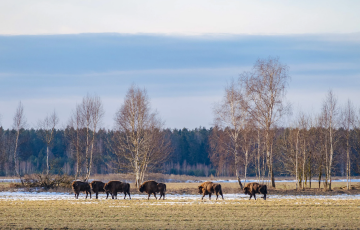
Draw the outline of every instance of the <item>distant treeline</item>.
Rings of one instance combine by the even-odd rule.
[[[151,171],[169,174],[180,174],[200,176],[235,176],[234,161],[231,154],[219,151],[216,145],[216,139],[222,131],[215,128],[208,129],[200,127],[192,130],[186,129],[166,129],[162,131],[171,142],[171,152],[165,162]],[[19,157],[19,168],[22,175],[46,172],[46,144],[41,137],[41,130],[29,129],[23,129],[20,133],[17,152]],[[67,136],[69,128],[62,130],[55,130],[53,142],[50,147],[49,161],[51,174],[65,174],[74,175],[76,166],[76,155],[71,147],[71,142]],[[295,145],[291,146],[291,141],[297,141],[290,136],[297,133],[297,129],[282,128],[273,130],[274,136],[273,146],[274,164],[274,171],[276,176],[294,176],[294,157]],[[125,168],[116,167],[114,155],[109,143],[115,131],[100,129],[96,136],[93,160],[92,174],[123,173],[132,172]],[[316,145],[321,145],[321,128],[306,131],[310,134],[309,145],[306,149],[306,165],[302,164],[302,155],[299,155],[299,172],[304,165],[306,169],[306,179],[317,177],[325,171],[325,166],[320,164],[327,159],[322,159],[321,148]],[[13,154],[16,131],[0,129],[0,176],[15,176]],[[345,131],[341,128],[335,131],[336,135],[334,150],[334,160],[333,175],[342,176],[346,175],[346,160]],[[355,129],[350,131],[351,159],[352,176],[360,175],[360,143],[359,130]],[[257,131],[253,130],[252,142],[249,153],[247,176],[257,176],[257,160],[258,154]],[[240,162],[244,163],[244,152],[240,151]],[[265,157],[265,148],[260,146],[261,156]],[[244,164],[239,169],[240,175],[244,175]],[[265,162],[265,158],[260,160]]]

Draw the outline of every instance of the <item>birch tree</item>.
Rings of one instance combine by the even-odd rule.
[[[98,96],[92,96],[88,95],[84,97],[82,103],[80,104],[80,108],[81,114],[83,118],[85,131],[86,131],[86,143],[85,150],[86,170],[86,175],[85,180],[87,181],[90,177],[93,160],[94,148],[95,137],[98,130],[99,125],[104,115],[103,106],[101,100]]]
[[[337,99],[334,94],[332,90],[331,89],[328,93],[326,98],[323,103],[322,116],[324,120],[325,129],[327,130],[327,138],[326,138],[328,143],[325,143],[326,151],[326,183],[328,187],[329,190],[331,190],[331,180],[333,164],[334,155],[335,135],[336,130],[338,123],[338,112]],[[327,149],[327,145],[329,145],[329,149]]]
[[[266,150],[268,169],[271,177],[272,187],[275,187],[275,182],[273,166],[273,157],[271,151],[271,130],[274,126],[283,116],[285,114],[290,111],[290,105],[286,105],[283,103],[286,93],[286,87],[290,79],[287,66],[279,62],[278,58],[269,57],[268,59],[258,59],[251,72],[246,72],[242,73],[239,79],[244,85],[246,88],[246,94],[250,101],[249,111],[252,117],[265,132],[265,140]]]
[[[227,143],[222,143],[228,151],[234,156],[235,172],[237,178],[240,178],[239,172],[240,152],[240,148],[239,144],[241,131],[244,129],[247,119],[247,108],[246,101],[242,92],[241,86],[237,85],[232,81],[230,85],[225,88],[225,95],[222,102],[214,108],[215,122],[215,126],[219,127],[229,138]]]
[[[69,127],[68,136],[70,139],[71,145],[73,152],[75,152],[77,160],[75,178],[78,178],[82,172],[82,168],[84,168],[85,172],[83,176],[85,181],[89,180],[91,173],[92,166],[93,162],[93,157],[95,149],[95,139],[104,114],[103,106],[100,97],[88,95],[83,98],[82,102],[76,106],[76,109],[73,113],[69,121]],[[83,166],[81,165],[86,164]]]
[[[351,189],[350,188],[351,178],[351,162],[350,149],[351,151],[350,140],[351,130],[354,129],[355,125],[355,110],[353,105],[349,99],[347,103],[342,110],[341,115],[341,124],[344,129],[345,133],[345,139],[346,159],[346,170],[347,186],[347,190]]]
[[[126,95],[123,105],[120,107],[115,116],[115,125],[114,140],[112,140],[114,153],[118,156],[118,162],[120,167],[126,167],[135,173],[135,182],[138,189],[144,177],[146,172],[149,168],[154,167],[164,161],[170,152],[170,142],[165,136],[163,130],[163,123],[156,112],[151,112],[150,101],[145,89],[141,89],[133,85],[131,86]]]
[[[75,111],[73,111],[68,123],[68,127],[66,131],[66,135],[70,142],[70,148],[71,152],[75,154],[76,162],[75,181],[80,176],[82,169],[81,170],[82,160],[82,148],[84,141],[81,140],[81,139],[83,135],[83,120],[81,114],[81,107],[77,104]]]
[[[21,174],[19,170],[19,165],[18,152],[17,154],[18,149],[19,137],[21,130],[25,128],[26,124],[26,119],[24,113],[24,109],[22,104],[21,101],[20,101],[13,118],[13,128],[16,132],[15,139],[15,144],[13,158],[14,156],[14,165],[15,173],[20,179],[22,182]]]
[[[53,139],[54,133],[56,127],[59,122],[59,119],[55,111],[52,114],[45,117],[44,120],[41,120],[38,122],[39,132],[41,136],[41,137],[46,144],[46,157],[46,173],[48,176],[49,172],[49,149]]]

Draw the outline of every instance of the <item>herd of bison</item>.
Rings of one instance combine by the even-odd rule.
[[[130,192],[130,184],[125,182],[117,181],[109,181],[108,183],[104,183],[100,181],[92,181],[90,184],[86,182],[78,181],[74,181],[72,184],[76,200],[78,197],[80,192],[86,192],[86,199],[89,193],[91,199],[91,188],[96,195],[96,199],[98,199],[98,193],[103,191],[107,195],[106,200],[108,197],[110,193],[113,199],[117,199],[117,193],[124,193],[124,200],[128,194],[130,200],[131,199]],[[157,200],[156,193],[160,193],[160,200],[162,196],[165,200],[166,184],[162,183],[158,183],[154,181],[146,181],[139,187],[139,191],[142,193],[144,192],[148,194],[148,200],[152,193]],[[202,194],[202,199],[207,195],[209,195],[209,199],[211,199],[211,195],[215,193],[217,201],[219,194],[224,199],[221,187],[222,185],[211,182],[203,182],[198,188],[199,194]],[[267,189],[266,185],[262,185],[254,182],[252,183],[248,183],[243,189],[245,194],[250,195],[250,200],[254,196],[255,201],[256,199],[255,194],[263,194],[263,199],[266,200]],[[240,181],[239,182],[240,186],[243,187]]]

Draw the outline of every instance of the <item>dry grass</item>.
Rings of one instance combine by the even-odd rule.
[[[195,201],[167,200],[163,201],[149,200],[87,200],[81,199],[76,200],[32,201],[17,201],[1,200],[0,205],[0,225],[4,228],[73,228],[80,229],[109,228],[134,229],[139,228],[164,229],[179,229],[188,228],[195,229],[224,228],[229,229],[240,228],[244,229],[281,228],[324,228],[355,229],[359,227],[360,200],[322,200],[312,199],[290,200],[270,200],[264,201],[260,199],[256,201],[252,200],[218,201]]]

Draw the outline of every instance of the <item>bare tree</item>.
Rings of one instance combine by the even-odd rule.
[[[20,101],[13,118],[13,128],[16,132],[15,141],[14,155],[15,173],[20,179],[22,182],[21,175],[21,174],[19,170],[19,166],[18,153],[17,155],[19,137],[21,130],[25,128],[26,124],[26,119],[24,113],[24,109],[22,104],[21,101]]]
[[[278,58],[269,57],[268,59],[258,59],[251,72],[245,72],[241,75],[239,80],[243,83],[246,88],[246,93],[250,103],[249,110],[252,117],[265,132],[265,139],[267,158],[268,169],[271,177],[272,187],[275,187],[275,182],[273,168],[273,157],[271,153],[271,130],[276,123],[283,117],[283,115],[290,111],[290,105],[284,105],[283,101],[286,94],[286,87],[290,78],[288,71],[288,67],[285,65],[280,63]]]
[[[83,120],[81,114],[81,108],[78,104],[75,111],[73,111],[68,123],[68,127],[66,130],[66,135],[70,142],[70,151],[75,153],[76,157],[76,165],[75,180],[79,177],[81,173],[82,151],[82,147],[84,142],[81,140],[83,131]]]
[[[348,191],[350,189],[351,177],[351,162],[350,149],[351,151],[350,140],[351,131],[355,126],[355,110],[353,105],[349,99],[347,103],[341,112],[341,125],[344,129],[345,133],[346,157],[346,171],[347,183],[347,187]]]
[[[98,96],[92,96],[88,95],[83,98],[82,102],[76,106],[76,109],[73,113],[69,121],[69,130],[67,134],[70,139],[72,150],[76,152],[77,165],[76,169],[75,178],[79,177],[82,171],[82,165],[84,162],[86,171],[84,176],[84,180],[87,181],[91,175],[91,171],[95,146],[94,145],[96,136],[104,114],[103,106],[101,100]]]
[[[301,113],[299,114],[298,123],[298,127],[299,129],[297,141],[297,152],[298,154],[299,146],[298,148],[299,142],[299,136],[300,138],[300,142],[302,153],[303,158],[302,161],[302,178],[301,176],[302,182],[302,186],[301,184],[302,189],[305,189],[305,185],[306,181],[305,180],[306,176],[306,172],[305,168],[306,164],[308,148],[307,149],[308,143],[308,133],[309,123],[310,125],[309,117],[303,113]]]
[[[251,140],[255,138],[253,136],[254,134],[252,129],[250,128],[254,126],[248,118],[247,121],[242,130],[241,135],[241,142],[240,140],[242,150],[244,154],[244,185],[246,184],[247,178],[247,173],[248,167],[250,160],[250,156],[253,144],[254,144],[254,141]]]
[[[327,144],[329,144],[329,150],[326,150],[326,185],[328,185],[328,189],[331,190],[331,179],[333,163],[334,155],[335,134],[338,123],[338,113],[337,100],[332,90],[331,89],[328,93],[326,98],[323,103],[322,116],[324,123],[323,123],[328,132],[327,137],[328,143],[325,143],[325,144],[327,148]]]
[[[116,130],[114,134],[113,147],[114,153],[119,157],[117,163],[124,167],[128,168],[134,172],[136,185],[138,188],[146,172],[150,167],[154,167],[165,160],[170,152],[170,141],[164,136],[163,127],[163,123],[156,113],[151,111],[149,98],[145,89],[141,90],[141,89],[133,85],[128,91],[125,98],[124,103],[117,112],[115,116],[115,124]]]
[[[41,136],[41,137],[46,144],[47,148],[46,151],[47,155],[46,166],[46,173],[48,176],[49,172],[49,149],[53,139],[54,133],[56,127],[59,122],[59,119],[55,111],[49,116],[49,115],[44,118],[44,120],[41,120],[38,122],[39,132]]]
[[[91,173],[91,169],[93,160],[94,148],[95,137],[104,114],[103,106],[101,100],[98,96],[92,96],[87,95],[83,100],[80,106],[86,132],[86,147],[85,151],[86,159],[86,170],[87,168],[86,177],[86,182],[89,178]]]
[[[215,122],[215,126],[223,130],[224,132],[229,138],[223,139],[221,140],[229,140],[229,142],[221,144],[226,145],[227,152],[233,153],[236,173],[236,177],[239,178],[239,167],[240,155],[239,157],[240,149],[239,143],[240,141],[240,135],[242,131],[245,127],[248,117],[246,101],[242,92],[241,85],[239,86],[232,81],[230,85],[225,88],[225,95],[223,101],[214,108]],[[246,135],[245,140],[249,142]]]

